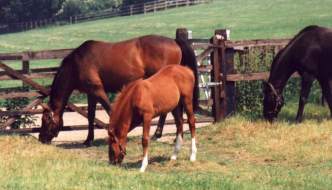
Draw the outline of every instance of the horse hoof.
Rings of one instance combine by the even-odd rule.
[[[296,124],[298,124],[302,123],[302,119],[297,119],[296,122]]]
[[[170,159],[173,160],[177,160],[177,157],[174,155],[172,155]]]
[[[150,139],[154,140],[154,141],[159,139],[159,137],[160,139],[162,135],[160,134],[154,134],[154,136]]]
[[[87,147],[93,146],[92,145],[92,141],[88,140],[86,140],[83,144]]]
[[[195,162],[196,160],[196,156],[191,156],[190,159],[191,162]]]
[[[141,168],[139,171],[141,172],[139,173],[144,173],[145,171],[146,170]]]

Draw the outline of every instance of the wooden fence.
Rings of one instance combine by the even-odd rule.
[[[211,88],[211,101],[207,100],[207,102],[212,102],[212,111],[213,121],[219,121],[235,111],[235,83],[238,81],[263,80],[268,79],[269,72],[243,73],[237,73],[234,66],[234,58],[235,54],[245,55],[248,49],[255,47],[269,47],[273,49],[276,55],[277,51],[288,43],[289,39],[259,40],[230,41],[227,34],[227,30],[216,30],[212,38],[208,39],[190,39],[189,31],[186,29],[178,29],[176,33],[176,38],[181,38],[187,40],[198,53],[197,60],[200,64],[198,73],[211,75],[211,81],[199,85],[203,88]],[[48,59],[62,59],[73,50],[71,49],[61,49],[59,50],[50,50],[0,54],[0,67],[3,71],[0,72],[0,80],[21,80],[25,84],[35,89],[35,91],[21,92],[13,91],[0,93],[0,99],[24,97],[29,98],[37,98],[21,110],[11,111],[0,111],[0,116],[6,116],[10,118],[0,128],[4,129],[15,121],[15,117],[24,114],[38,114],[42,113],[42,109],[33,109],[39,104],[48,96],[49,90],[32,80],[46,78],[52,79],[58,67],[39,68],[37,69],[30,69],[30,61]],[[79,107],[69,102],[67,107],[67,111],[73,111],[77,112],[87,118],[86,107]],[[8,66],[12,63],[6,61],[12,61],[19,60],[22,64],[22,69],[15,70]],[[38,127],[31,129],[26,129],[10,130],[10,132],[31,132],[38,131]],[[65,127],[64,130],[81,129],[86,129],[86,126],[80,126],[76,127]],[[198,119],[201,122],[211,121],[211,118]],[[100,126],[105,124],[96,118],[96,124]],[[173,123],[173,121],[168,121],[165,123]],[[3,64],[4,60],[8,64]]]
[[[207,3],[211,2],[213,0],[156,0],[151,2],[143,3],[139,3],[126,6],[122,6],[116,9],[103,10],[90,13],[83,14],[71,16],[67,18],[56,17],[38,20],[31,21],[27,22],[13,23],[5,25],[0,25],[0,33],[6,33],[24,31],[47,26],[54,25],[74,24],[79,22],[95,20],[99,19],[115,17],[122,16],[130,16],[138,14],[143,14],[165,10],[179,7],[188,6]]]

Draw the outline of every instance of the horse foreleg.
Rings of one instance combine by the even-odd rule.
[[[148,165],[148,153],[149,135],[151,122],[153,115],[151,114],[145,114],[143,117],[143,135],[142,139],[143,153],[143,158],[141,168],[140,167],[140,172],[144,172],[146,169]]]
[[[302,75],[301,88],[301,92],[299,101],[299,105],[297,114],[296,119],[297,122],[301,122],[303,118],[303,113],[305,104],[306,104],[309,93],[313,82],[314,78],[308,74],[304,74]]]
[[[161,115],[160,115],[158,123],[157,128],[152,138],[152,140],[157,140],[157,139],[162,137],[163,128],[164,126],[167,115],[168,114],[163,114]]]
[[[111,113],[111,102],[110,102],[108,97],[105,91],[104,92],[104,87],[101,85],[96,85],[91,87],[89,92],[88,94],[94,98],[97,102],[101,103],[101,104],[109,116]]]
[[[88,95],[88,123],[89,121],[88,135],[86,141],[85,140],[84,145],[88,146],[92,146],[91,145],[94,139],[94,123],[96,107],[96,101],[94,97],[90,95]]]
[[[177,159],[177,155],[179,152],[181,148],[183,139],[183,121],[181,107],[179,106],[177,106],[172,112],[176,125],[177,128],[176,137],[175,145],[173,153],[171,157],[171,160],[175,160]]]
[[[330,111],[330,115],[332,118],[332,80],[325,80],[323,81],[319,81],[322,89],[323,95],[324,96],[326,101],[327,101]]]
[[[184,105],[185,109],[188,119],[189,126],[191,135],[191,150],[190,161],[194,162],[195,161],[196,161],[197,148],[196,145],[196,137],[195,116],[193,111],[192,100],[189,98],[185,98],[184,101]]]

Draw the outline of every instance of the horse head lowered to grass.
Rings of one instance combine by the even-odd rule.
[[[179,64],[185,65],[192,69],[193,73],[197,73],[197,64],[194,52],[190,45],[186,41],[179,39],[176,40],[165,37],[153,35],[148,35],[116,43],[112,43],[97,41],[87,41],[74,50],[67,56],[63,60],[52,83],[49,102],[44,111],[42,119],[42,125],[39,137],[40,141],[44,143],[49,143],[59,132],[63,125],[63,115],[65,107],[71,94],[74,89],[87,93],[88,97],[88,112],[89,130],[87,138],[84,144],[90,145],[94,138],[94,122],[96,106],[97,101],[101,104],[110,116],[111,110],[111,106],[106,92],[117,92],[125,85],[140,78],[146,78],[152,75],[166,65]],[[161,115],[158,125],[159,129],[156,134],[157,137],[161,137],[162,127],[165,121],[166,115]]]
[[[294,72],[298,72],[301,77],[301,89],[298,112],[296,118],[296,122],[302,122],[304,106],[306,102],[314,79],[317,79],[322,89],[323,94],[329,106],[332,116],[332,30],[330,29],[318,26],[308,26],[302,30],[290,41],[286,47],[279,51],[277,55],[272,62],[269,79],[264,85],[263,115],[267,120],[272,121],[277,117],[284,103],[284,99],[282,95],[283,90],[289,78]]]
[[[195,162],[197,149],[196,149],[194,109],[198,106],[199,89],[195,84],[195,74],[189,68],[178,65],[172,65],[163,68],[153,76],[145,80],[138,80],[131,83],[123,89],[121,93],[116,99],[114,106],[114,110],[110,117],[110,123],[108,131],[109,137],[109,159],[111,164],[120,164],[126,154],[127,134],[138,125],[143,122],[143,135],[142,139],[143,153],[143,159],[140,171],[144,172],[148,164],[148,150],[150,126],[152,118],[170,112],[173,114],[177,128],[176,143],[173,154],[171,158],[175,160],[181,147],[183,132],[183,108],[187,114],[192,140],[192,146],[190,160]]]

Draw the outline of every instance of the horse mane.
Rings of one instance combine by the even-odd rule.
[[[62,61],[54,77],[51,87],[50,95],[52,96],[52,94],[54,94],[56,90],[57,85],[56,87],[56,85],[60,79],[60,78],[64,71],[64,66],[67,61],[68,63],[69,56],[71,55],[69,55],[65,57]]]
[[[51,86],[50,95],[50,100],[49,105],[53,107],[54,100],[52,99],[65,91],[70,91],[70,93],[71,93],[74,83],[77,79],[76,71],[73,70],[75,63],[76,59],[84,56],[89,49],[90,47],[95,41],[91,40],[87,40],[78,47],[75,49],[64,58],[61,63],[56,73]],[[68,97],[65,97],[65,105],[67,101]],[[70,94],[65,94],[69,96]]]
[[[112,109],[113,110],[110,117],[110,121],[113,123],[117,123],[120,118],[121,118],[121,113],[122,115],[123,111],[126,111],[125,106],[126,106],[130,105],[130,101],[129,99],[134,91],[136,84],[144,79],[139,79],[137,80],[132,82],[124,86],[120,92],[116,95]]]
[[[62,87],[61,83],[63,82],[63,78],[65,74],[68,69],[67,68],[71,65],[69,65],[72,59],[72,53],[71,53],[65,57],[62,61],[54,77],[53,81],[51,85],[50,95],[50,99],[49,104],[51,107],[52,108],[53,103],[53,99],[61,89],[60,88]]]
[[[138,82],[143,80],[144,79],[139,79],[137,80],[132,82],[124,86],[121,90],[116,96],[114,100],[114,102],[113,107],[116,108],[121,102],[131,89],[131,87],[132,87],[138,83]]]
[[[277,59],[278,61],[280,57],[285,50],[293,44],[295,40],[296,40],[303,34],[309,31],[311,31],[320,27],[317,25],[310,25],[304,28],[294,36],[286,46],[279,51],[273,60],[271,67],[271,72],[273,71],[276,66]]]

